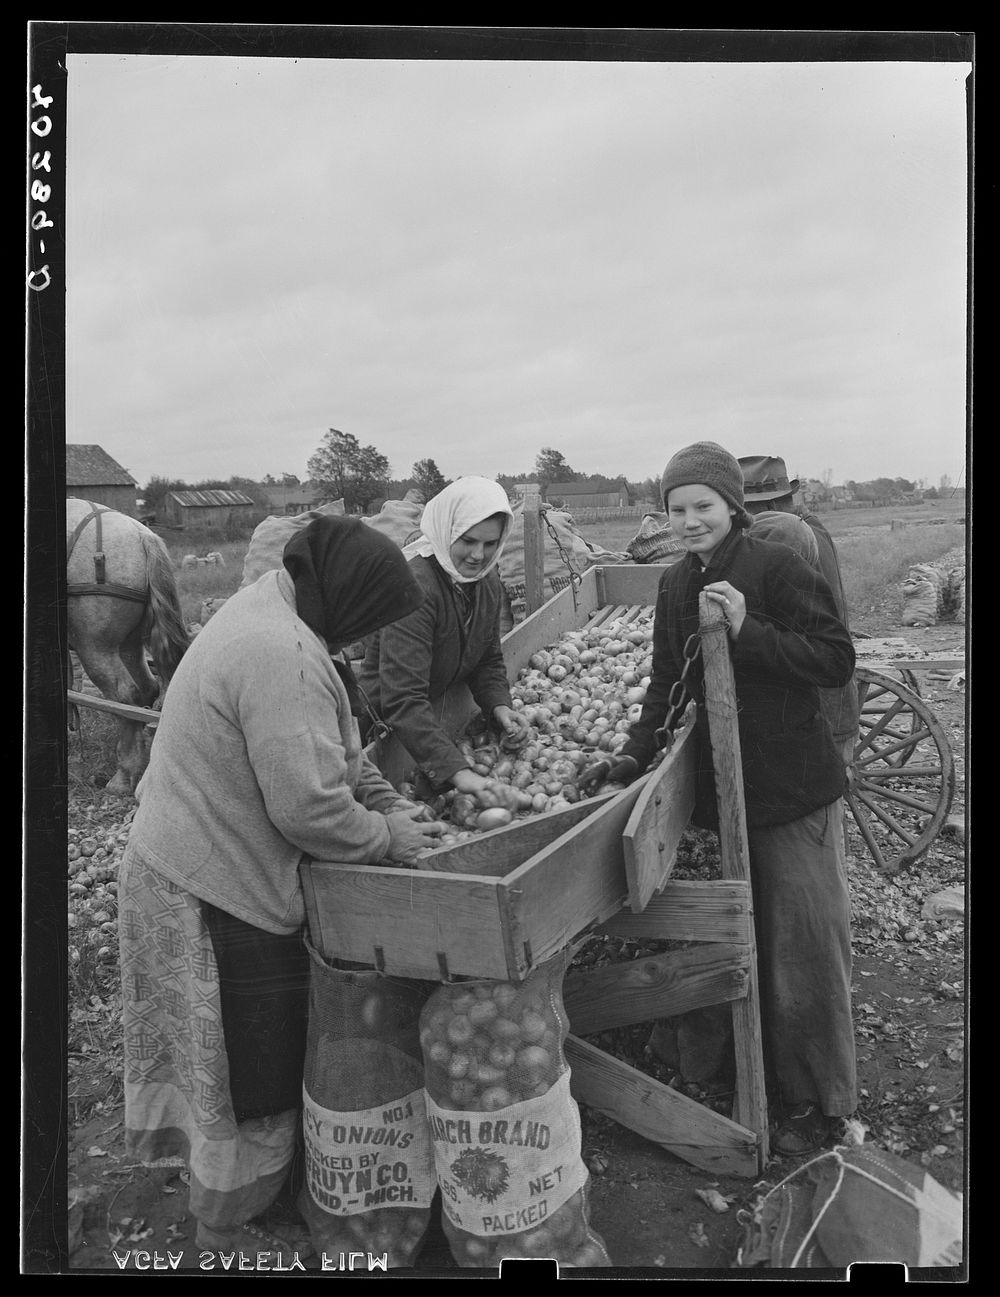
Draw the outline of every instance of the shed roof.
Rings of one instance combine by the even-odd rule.
[[[79,444],[67,444],[65,448],[66,456],[66,486],[78,487],[97,485],[122,485],[137,486],[136,480],[99,445]]]
[[[236,490],[210,489],[208,490],[190,490],[174,491],[170,493],[172,498],[183,507],[214,507],[253,506],[254,502],[248,495]]]

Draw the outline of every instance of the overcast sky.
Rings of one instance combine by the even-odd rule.
[[[384,453],[396,478],[430,456],[445,476],[530,472],[542,447],[559,449],[573,470],[639,479],[658,475],[672,452],[697,439],[716,439],[737,454],[780,454],[793,474],[861,480],[882,476],[962,482],[966,448],[967,63],[849,63],[519,62],[115,56],[70,54],[67,141],[67,442],[98,443],[144,485],[152,475],[187,481],[307,473],[307,461],[333,426]]]

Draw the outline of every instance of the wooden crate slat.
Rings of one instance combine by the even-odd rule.
[[[678,880],[671,878],[660,895],[654,897],[640,914],[624,909],[600,926],[599,931],[611,936],[636,938],[671,939],[682,941],[748,943],[751,905],[749,883],[743,880]]]
[[[600,606],[595,569],[591,568],[584,573],[577,591],[577,603],[574,607],[573,591],[569,586],[555,595],[502,638],[501,645],[509,679],[513,681],[519,671],[526,667],[531,656],[538,651],[555,643],[568,631],[579,629],[587,624],[588,619]]]
[[[749,950],[746,945],[712,944],[570,972],[563,982],[563,998],[573,1034],[587,1036],[618,1027],[670,1016],[745,996],[748,979]]]
[[[758,1141],[754,1132],[692,1100],[571,1034],[567,1037],[564,1049],[571,1071],[571,1092],[578,1102],[600,1112],[685,1161],[711,1173],[755,1179],[758,1174]]]
[[[660,578],[664,569],[659,565],[627,564],[612,564],[599,568],[603,589],[603,603],[612,604],[655,606]]]
[[[480,976],[504,980],[511,974],[508,965],[508,941],[502,915],[511,911],[502,908],[495,879],[427,873],[405,869],[360,866],[313,861],[303,865],[301,872],[312,884],[306,894],[308,923],[313,942],[326,957],[379,965],[378,949],[382,952],[380,967],[390,974],[436,980],[443,978],[439,955],[444,957],[449,976]],[[503,908],[517,904],[517,896],[504,898]]]
[[[719,820],[720,869],[724,878],[751,880],[736,692],[725,619],[719,606],[711,601],[703,591],[699,597],[699,618],[704,672],[705,706],[711,739]],[[761,1172],[768,1155],[767,1099],[765,1089],[754,929],[751,925],[749,974],[746,998],[734,1005],[733,1016],[736,1075],[736,1118],[745,1125],[762,1133],[759,1153]]]
[[[614,796],[613,792],[598,795],[560,810],[549,811],[482,834],[450,847],[440,848],[421,861],[420,868],[437,872],[462,873],[500,877],[521,865],[526,859],[534,856],[563,833],[593,813]]]
[[[539,963],[555,954],[592,923],[605,920],[622,907],[627,893],[621,833],[648,775],[615,795],[594,813],[563,834],[542,851],[499,881],[499,886],[519,891],[524,927],[534,960]]]
[[[676,737],[671,751],[651,773],[647,785],[638,799],[623,833],[623,846],[628,894],[628,905],[633,912],[641,912],[667,880],[676,858],[677,847],[688,824],[695,799],[695,761],[694,724],[688,724]]]

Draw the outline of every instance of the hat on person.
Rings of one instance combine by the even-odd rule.
[[[747,503],[766,502],[794,494],[800,484],[798,479],[790,481],[784,460],[778,457],[766,456],[745,456],[738,459],[744,479],[744,495]]]
[[[668,501],[669,492],[678,487],[697,484],[705,485],[716,491],[735,511],[735,522],[738,527],[747,528],[752,524],[744,502],[743,476],[739,462],[731,453],[716,443],[704,441],[692,444],[677,452],[668,462],[661,479],[661,494],[665,508],[669,508]]]

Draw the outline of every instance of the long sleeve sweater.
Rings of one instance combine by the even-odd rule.
[[[273,933],[294,932],[304,921],[304,901],[297,869],[304,857],[357,864],[376,863],[385,857],[390,839],[385,813],[407,804],[364,753],[345,689],[323,641],[296,615],[293,582],[284,570],[270,571],[231,597],[206,625],[186,653],[167,690],[130,837],[129,850],[137,852],[178,885],[240,919]]]

